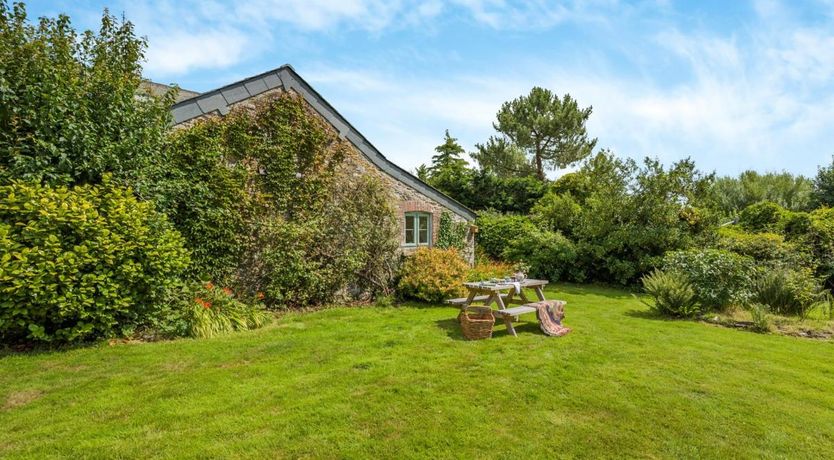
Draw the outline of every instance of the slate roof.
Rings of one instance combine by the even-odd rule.
[[[230,110],[230,105],[275,88],[290,89],[301,95],[310,105],[336,129],[341,137],[347,139],[375,165],[394,178],[438,202],[467,220],[474,220],[476,216],[473,211],[422,181],[418,178],[390,161],[324,99],[289,65],[284,65],[278,68],[266,72],[181,101],[172,106],[171,111],[175,124],[179,124],[200,116],[211,113],[228,114]]]
[[[147,80],[143,80],[140,84],[139,89],[140,92],[144,92],[155,97],[160,97],[170,90],[171,86]],[[198,96],[201,93],[180,88],[175,99],[175,103]]]

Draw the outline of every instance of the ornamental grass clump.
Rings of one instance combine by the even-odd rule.
[[[644,291],[653,299],[653,303],[643,302],[659,314],[677,317],[694,317],[701,311],[695,299],[695,293],[688,279],[679,272],[655,270],[641,279]]]

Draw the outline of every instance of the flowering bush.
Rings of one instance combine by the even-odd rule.
[[[466,280],[469,269],[468,265],[461,257],[457,250],[453,249],[421,248],[411,255],[407,257],[402,267],[399,288],[402,295],[429,302],[439,302],[451,297],[457,297],[463,295],[463,284]]]
[[[218,288],[209,282],[193,289],[194,297],[186,309],[185,315],[188,326],[188,335],[195,337],[210,337],[229,332],[243,330],[259,328],[268,323],[271,317],[262,304],[250,305],[236,298],[232,290],[228,287]]]

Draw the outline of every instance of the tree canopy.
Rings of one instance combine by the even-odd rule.
[[[115,180],[136,186],[158,156],[169,122],[168,108],[173,99],[173,94],[161,99],[136,97],[141,81],[141,63],[146,46],[145,40],[135,36],[133,25],[129,21],[119,20],[105,10],[98,33],[89,31],[79,34],[73,29],[69,17],[42,18],[35,24],[28,21],[24,4],[17,3],[10,7],[0,0],[0,180],[23,178],[54,185],[70,185],[100,182],[104,173],[112,173]]]
[[[562,169],[590,155],[598,140],[589,138],[585,125],[592,112],[592,107],[580,108],[576,100],[567,94],[561,98],[546,88],[534,87],[529,94],[504,103],[497,114],[497,122],[493,125],[496,130],[505,136],[528,156],[540,180],[545,180],[545,170]]]

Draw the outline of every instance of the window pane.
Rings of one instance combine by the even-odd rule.
[[[429,244],[429,216],[422,215],[424,216],[419,216],[419,244],[425,244],[425,245]]]
[[[405,244],[416,244],[415,237],[415,216],[411,215],[405,215]]]
[[[420,230],[419,235],[419,244],[423,245],[427,245],[428,243],[428,231],[427,229],[425,230]]]

